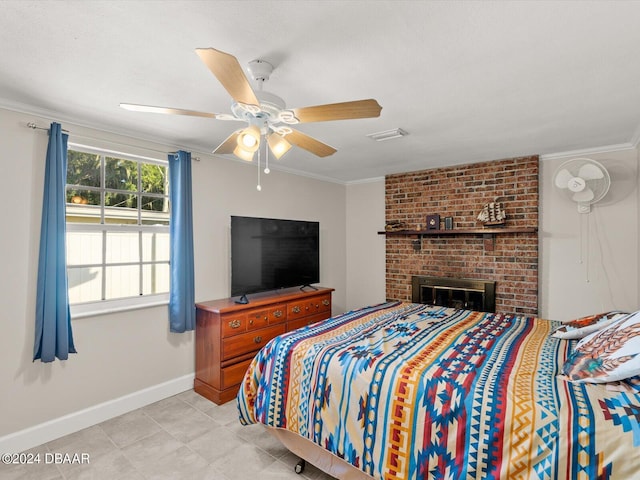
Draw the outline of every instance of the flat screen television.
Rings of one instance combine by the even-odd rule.
[[[310,285],[319,282],[319,222],[262,218],[231,216],[231,296],[241,296],[241,302],[246,302],[247,294],[292,287]]]

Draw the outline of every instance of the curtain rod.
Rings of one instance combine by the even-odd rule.
[[[37,124],[33,122],[30,122],[26,124],[27,127],[36,130],[36,129],[40,130],[44,130],[48,131],[50,130],[49,128],[41,127],[37,126]],[[69,132],[68,130],[62,129],[62,132],[68,134]]]
[[[137,145],[133,145],[125,143],[97,138],[84,135],[76,135],[76,137],[83,138],[90,140],[95,140],[103,142],[107,142],[123,146],[146,150],[164,154],[174,154],[178,152],[174,151],[158,150],[146,147],[142,147]],[[44,130],[48,131],[51,129],[44,127],[40,127],[34,122],[29,122],[25,126],[34,130]],[[194,156],[192,154],[192,160],[196,161],[200,161],[200,157]],[[62,133],[70,134],[71,133],[67,130],[62,129]]]

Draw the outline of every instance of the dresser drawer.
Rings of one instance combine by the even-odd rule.
[[[280,324],[233,336],[223,339],[222,344],[222,360],[226,360],[244,354],[259,350],[272,338],[285,332],[285,324]]]
[[[221,388],[224,389],[240,384],[251,362],[251,359],[244,361],[221,369]]]
[[[286,321],[287,317],[287,311],[286,304],[280,304],[275,306],[263,309],[252,311],[247,314],[247,331],[253,330],[270,325],[275,325]]]
[[[291,331],[300,328],[308,326],[326,319],[331,317],[327,311],[323,313],[317,314],[306,317],[304,317],[291,321],[287,322],[287,331]]]
[[[331,312],[331,296],[330,295],[321,295],[308,300],[304,299],[299,301],[289,302],[287,306],[287,315],[289,320],[295,319],[324,312]]]
[[[229,313],[231,314],[221,315],[221,336],[226,337],[246,332],[247,328],[247,317],[245,313]]]

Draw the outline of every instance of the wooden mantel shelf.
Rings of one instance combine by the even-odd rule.
[[[391,236],[402,235],[406,236],[409,235],[449,236],[464,235],[489,235],[502,234],[525,233],[537,233],[537,227],[496,227],[492,228],[453,229],[445,230],[446,229],[430,230],[410,230],[388,231],[379,231],[378,234]]]
[[[495,245],[495,236],[503,234],[532,233],[537,233],[537,227],[487,227],[487,228],[453,229],[411,230],[387,231],[379,231],[378,234],[389,236],[411,236],[415,235],[421,238],[428,236],[450,236],[473,235],[482,235],[484,240],[484,249],[488,252],[494,251]],[[414,240],[414,250],[418,251],[421,250],[421,240]]]

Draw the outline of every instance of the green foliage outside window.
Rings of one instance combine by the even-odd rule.
[[[149,196],[141,196],[137,194],[139,187],[141,192],[164,195],[168,194],[167,166],[148,163],[141,163],[130,160],[112,157],[104,157],[104,205],[108,207],[138,208],[138,198],[142,198],[141,209],[162,212],[167,211],[167,204],[166,199]],[[68,150],[67,182],[67,203],[89,205],[101,205],[101,192],[95,189],[101,189],[102,156],[97,154]],[[138,185],[138,177],[140,173],[140,185]]]

